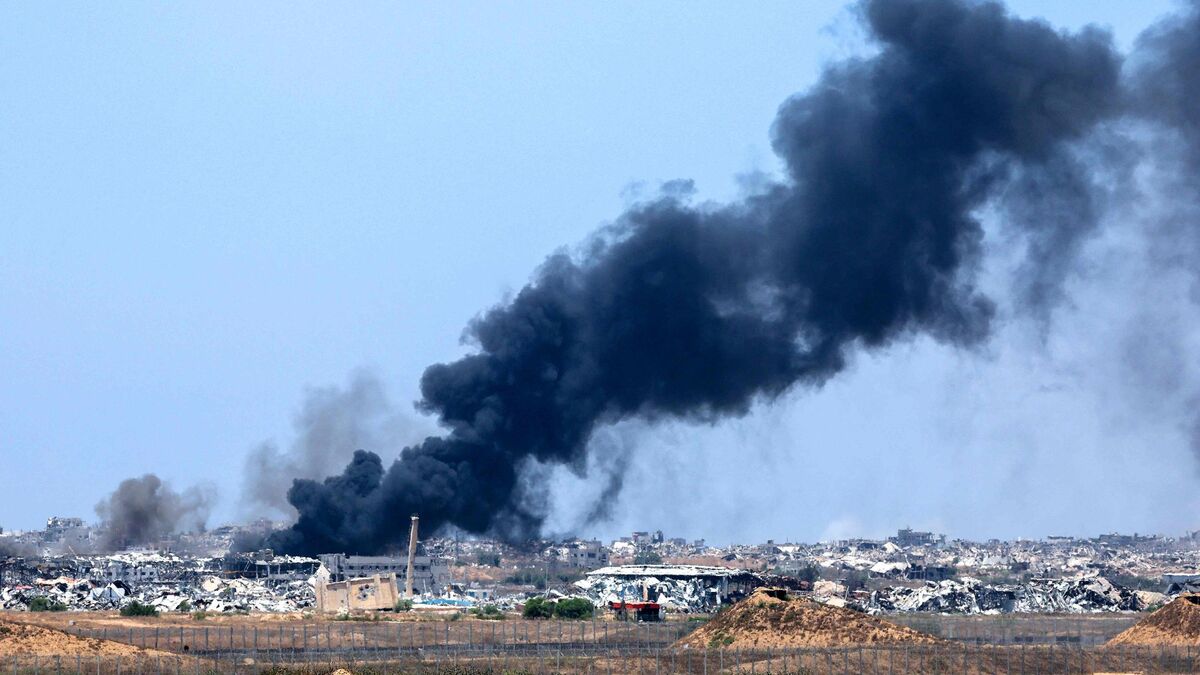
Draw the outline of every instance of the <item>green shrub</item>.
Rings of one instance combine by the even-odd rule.
[[[184,599],[177,608],[177,612],[186,613],[191,612],[192,608],[190,601]]]
[[[29,611],[36,612],[42,612],[49,611],[51,612],[66,611],[67,607],[64,603],[54,601],[47,597],[43,596],[39,596],[32,599],[29,604]]]
[[[141,603],[135,600],[121,608],[119,615],[128,617],[141,616],[158,616],[158,611],[153,605]]]
[[[197,621],[204,621],[209,617],[205,611],[197,611],[192,613],[191,618]]]
[[[478,618],[485,620],[503,620],[506,618],[503,612],[494,605],[489,604],[482,607],[472,608],[469,613]]]
[[[553,616],[555,603],[551,602],[544,598],[540,597],[534,597],[526,601],[522,612],[522,616],[527,619],[546,619]]]
[[[657,552],[651,551],[642,551],[635,554],[634,560],[634,564],[643,565],[655,565],[663,563],[663,559]]]
[[[559,601],[554,604],[553,612],[555,617],[566,619],[582,619],[594,617],[595,607],[589,600],[582,598],[570,598]]]
[[[410,599],[404,598],[397,600],[394,606],[394,610],[398,612],[403,611],[411,611],[413,606],[413,601]]]

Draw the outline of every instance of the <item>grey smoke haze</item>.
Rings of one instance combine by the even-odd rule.
[[[1007,15],[999,4],[936,0],[870,0],[859,5],[864,25],[880,50],[873,57],[830,64],[816,85],[782,104],[772,130],[773,147],[786,166],[786,180],[736,203],[692,205],[677,181],[658,199],[635,206],[575,255],[555,254],[513,299],[472,321],[469,333],[479,351],[455,362],[431,366],[422,377],[422,409],[438,416],[448,433],[408,448],[386,471],[378,455],[358,451],[344,471],[323,481],[297,480],[287,496],[300,515],[292,529],[272,536],[273,549],[298,552],[383,550],[404,537],[400,514],[417,511],[433,530],[443,525],[516,537],[537,533],[548,517],[544,485],[521,478],[530,465],[585,467],[596,431],[624,421],[709,423],[746,414],[754,405],[830,381],[855,356],[925,334],[944,344],[975,349],[991,333],[996,303],[977,288],[984,230],[975,213],[986,205],[1029,216],[1009,224],[1029,245],[1025,262],[1034,278],[1024,305],[1043,306],[1056,300],[1072,255],[1096,225],[1095,182],[1076,158],[1081,144],[1120,111],[1120,59],[1107,34],[1092,28],[1072,35]]]
[[[96,505],[95,509],[105,532],[98,546],[103,550],[110,551],[141,545],[151,544],[172,533],[188,531],[202,531],[205,527],[208,515],[215,498],[215,491],[204,487],[192,487],[178,493],[154,474],[148,474],[122,481],[113,493]]]
[[[396,456],[404,446],[419,440],[426,425],[414,415],[396,410],[388,399],[383,385],[377,375],[368,370],[359,370],[352,373],[344,387],[332,386],[309,389],[293,420],[294,438],[284,451],[273,441],[265,441],[250,451],[246,457],[242,501],[249,514],[260,515],[266,510],[274,515],[294,516],[295,511],[287,501],[287,492],[294,479],[313,479],[323,477],[339,470],[357,449],[370,449],[385,456]]]
[[[26,557],[35,555],[37,551],[32,545],[15,542],[8,538],[0,537],[0,558],[7,557]]]
[[[1128,95],[1131,107],[1149,126],[1153,182],[1146,199],[1155,207],[1152,216],[1146,219],[1146,229],[1157,234],[1147,245],[1155,262],[1166,268],[1175,269],[1192,276],[1192,316],[1200,303],[1200,105],[1196,105],[1200,90],[1200,3],[1192,1],[1182,13],[1163,20],[1140,36],[1129,71]],[[1171,314],[1172,302],[1151,304],[1141,311],[1155,315],[1154,328],[1133,326],[1130,340],[1138,354],[1131,359],[1140,362],[1149,376],[1167,384],[1159,391],[1189,397],[1187,405],[1192,411],[1182,424],[1190,434],[1193,453],[1200,459],[1200,383],[1184,374],[1183,363],[1194,361],[1193,323]],[[1157,340],[1138,340],[1138,334],[1150,330],[1158,331]]]

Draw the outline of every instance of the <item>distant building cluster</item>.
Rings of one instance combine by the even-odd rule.
[[[706,612],[742,597],[761,584],[779,585],[829,604],[853,606],[868,612],[1079,612],[1136,610],[1160,604],[1176,594],[1200,590],[1200,531],[1176,537],[1110,533],[1087,538],[1054,535],[1038,540],[973,542],[906,527],[883,539],[862,538],[816,543],[776,542],[711,545],[704,540],[668,536],[661,531],[637,531],[606,543],[596,539],[535,540],[518,546],[483,538],[425,538],[414,548],[411,563],[407,551],[367,556],[334,550],[313,558],[276,555],[272,551],[232,552],[236,541],[257,540],[279,524],[262,521],[173,536],[141,549],[113,553],[96,550],[104,532],[76,517],[52,517],[42,531],[0,532],[0,609],[23,609],[38,595],[47,595],[73,609],[110,609],[135,600],[164,608],[193,607],[214,611],[290,611],[318,606],[320,596],[333,606],[353,609],[406,597],[409,580],[416,605],[447,609],[488,603],[512,609],[531,596],[582,597],[617,611]],[[372,601],[349,602],[347,593],[376,589],[382,582],[396,588],[372,593]]]

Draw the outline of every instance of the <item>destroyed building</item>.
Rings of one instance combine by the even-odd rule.
[[[390,573],[378,574],[367,577],[317,583],[316,588],[316,608],[322,612],[343,612],[393,610],[399,598],[398,581],[394,573]]]
[[[567,543],[564,547],[563,554],[564,561],[572,567],[579,568],[593,569],[609,565],[609,555],[604,546],[598,540],[584,541],[579,540]]]
[[[640,601],[655,602],[668,611],[689,612],[708,612],[747,596],[755,588],[764,583],[760,575],[745,570],[720,567],[688,565],[626,565],[602,568],[588,573],[585,579],[575,582],[575,588],[597,605]]]
[[[344,581],[348,579],[385,574],[394,574],[399,584],[403,586],[407,584],[407,557],[391,556],[357,556],[338,553],[321,555],[319,559],[328,572],[330,581]],[[443,558],[418,555],[413,557],[413,586],[415,591],[423,595],[437,594],[451,581],[449,560]]]

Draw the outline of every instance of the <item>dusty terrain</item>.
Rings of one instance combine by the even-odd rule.
[[[716,647],[750,648],[823,647],[845,645],[876,644],[936,644],[942,641],[929,635],[851,610],[823,605],[807,599],[781,599],[770,589],[759,589],[749,597],[715,616],[711,621],[678,642],[676,646],[693,648]]]
[[[166,655],[166,652],[157,652],[114,641],[80,637],[57,630],[38,625],[0,619],[0,657],[40,655],[45,656],[53,655],[118,656],[156,654]]]
[[[1181,596],[1107,642],[1108,646],[1133,645],[1151,645],[1200,646],[1200,595],[1195,594]]]

